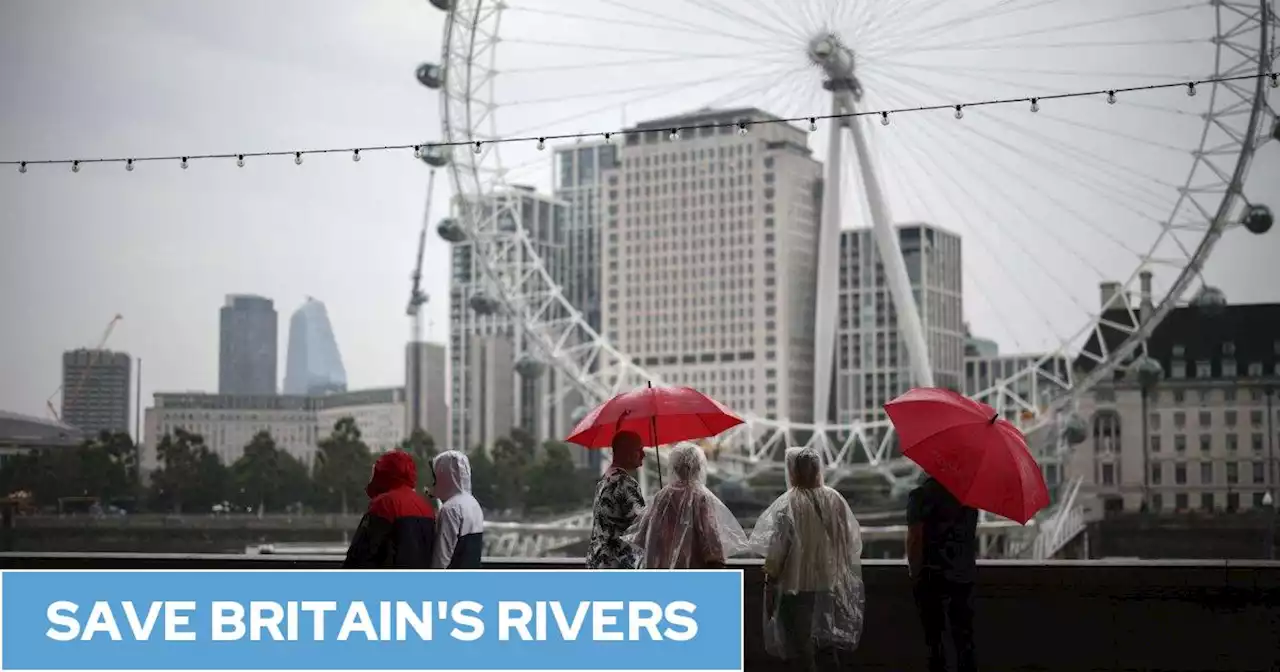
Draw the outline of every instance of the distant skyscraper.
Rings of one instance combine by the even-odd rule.
[[[487,283],[469,242],[453,244],[450,296],[451,314],[450,326],[451,448],[467,451],[477,446],[491,447],[493,441],[506,435],[512,427],[521,427],[540,440],[549,439],[562,428],[560,418],[569,416],[559,405],[539,403],[544,399],[560,399],[553,391],[563,383],[558,373],[534,359],[512,359],[516,353],[529,351],[523,347],[524,332],[504,313],[499,310],[497,299]],[[516,187],[508,191],[489,195],[476,205],[480,217],[496,217],[501,231],[525,230],[551,276],[561,286],[566,286],[564,256],[564,226],[568,205],[527,187]],[[544,319],[554,319],[556,315],[543,315]]]
[[[617,147],[608,143],[568,145],[555,151],[557,167],[555,189],[555,198],[569,205],[565,223],[564,283],[562,287],[569,302],[582,312],[588,324],[598,332],[601,327],[600,276],[601,204],[604,171],[617,167]]]
[[[898,330],[896,311],[879,254],[870,229],[844,230],[840,234],[839,303],[836,350],[835,411],[837,421],[874,420],[883,417],[882,405],[913,386],[907,349]],[[897,226],[904,259],[926,335],[935,385],[963,391],[966,336],[963,320],[961,237],[926,223]]]
[[[416,424],[426,431],[443,448],[449,439],[449,422],[446,392],[448,378],[446,374],[447,358],[446,348],[442,344],[426,342],[411,343],[406,345],[405,419],[404,424],[406,434],[410,434]],[[414,364],[414,348],[417,349],[419,373],[416,377],[412,375]],[[415,380],[421,385],[420,389],[414,387]]]
[[[758,124],[742,136],[732,126],[738,122],[777,118],[753,109],[701,110],[687,115],[644,122],[627,132],[614,168],[602,172],[602,328],[609,341],[641,365],[671,383],[693,385],[740,412],[805,421],[812,417],[816,256],[822,169],[807,147],[808,133],[785,123]],[[675,142],[668,138],[672,129],[685,129]]]
[[[128,432],[130,427],[131,360],[128,354],[106,350],[80,349],[63,353],[63,379],[61,421],[91,435],[95,435],[102,431]]]
[[[272,301],[264,297],[249,295],[228,295],[220,313],[219,394],[256,395],[268,395],[277,393],[277,314]]]
[[[347,383],[345,372],[326,308],[322,302],[308,297],[305,303],[295,311],[291,318],[285,377],[283,393],[293,395],[315,395],[346,391]]]

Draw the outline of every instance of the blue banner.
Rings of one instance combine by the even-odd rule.
[[[235,571],[5,571],[0,576],[0,669],[14,670],[743,670],[743,578],[738,571],[536,571],[502,570],[411,572],[239,570]]]

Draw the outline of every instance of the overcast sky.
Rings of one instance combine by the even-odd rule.
[[[155,390],[214,390],[217,378],[218,309],[227,293],[257,293],[274,299],[280,315],[280,377],[289,315],[309,294],[327,303],[352,387],[401,384],[409,277],[424,204],[427,167],[401,154],[309,157],[301,168],[288,159],[196,163],[184,172],[175,163],[85,167],[78,175],[63,166],[0,173],[0,409],[43,415],[45,399],[58,387],[62,350],[95,345],[113,314],[125,316],[107,345],[144,359],[144,404]],[[1214,72],[1212,7],[1173,0],[1038,2],[1019,0],[880,1],[774,0],[712,4],[679,0],[510,0],[491,98],[500,105],[492,129],[503,135],[607,130],[704,105],[756,105],[789,117],[826,112],[819,76],[804,59],[803,40],[820,24],[834,25],[857,52],[869,110],[1203,78]],[[243,152],[424,142],[440,138],[439,98],[413,79],[418,63],[439,60],[444,16],[424,0],[183,0],[0,0],[0,157],[7,160]],[[1189,172],[1210,96],[1171,91],[1123,95],[1115,107],[1099,99],[1048,102],[1034,118],[1023,106],[968,110],[962,122],[945,112],[895,116],[891,126],[867,125],[896,220],[932,220],[965,236],[966,313],[978,332],[996,337],[1007,351],[1051,347],[1083,325],[1103,277],[1126,278],[1155,238]],[[1235,227],[1210,260],[1205,277],[1238,303],[1280,300],[1280,230],[1259,238]],[[432,234],[425,269],[432,340],[447,338],[448,247]],[[1280,142],[1259,151],[1245,192],[1251,199],[1280,207]],[[550,155],[528,146],[503,150],[511,181],[551,187]],[[447,215],[448,181],[441,178],[431,220]],[[860,212],[849,212],[846,227],[866,223]],[[811,137],[814,150],[825,147],[825,129]]]

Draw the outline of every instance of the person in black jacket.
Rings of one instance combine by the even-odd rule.
[[[415,462],[409,454],[397,450],[381,455],[376,462],[366,492],[370,499],[369,508],[359,524],[346,555],[342,568],[363,569],[426,569],[430,567],[435,537],[435,513],[433,507],[416,491],[417,477]]]
[[[929,478],[909,494],[907,551],[909,571],[913,580],[913,591],[929,652],[929,672],[947,672],[945,645],[949,639],[955,654],[957,672],[973,672],[977,669],[973,637],[973,598],[976,569],[978,510],[964,505],[936,479]]]

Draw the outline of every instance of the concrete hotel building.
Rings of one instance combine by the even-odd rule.
[[[556,388],[561,383],[559,373],[533,359],[517,360],[514,354],[523,350],[521,328],[501,311],[474,256],[473,246],[466,241],[453,244],[450,296],[450,371],[451,395],[449,447],[462,450],[491,446],[497,439],[508,436],[513,428],[521,427],[540,440],[550,438],[562,430],[566,414],[557,402]],[[497,216],[499,230],[513,233],[523,228],[552,276],[564,287],[565,224],[568,206],[529,187],[517,187],[508,192],[490,195],[477,207],[483,217]]]
[[[79,349],[63,353],[61,421],[94,437],[101,431],[128,432],[131,426],[130,410],[131,360],[129,354],[105,350]]]
[[[329,436],[335,423],[342,417],[352,417],[361,431],[363,440],[375,454],[394,449],[407,435],[405,428],[406,413],[403,387],[364,390],[318,396],[286,395],[230,395],[199,393],[158,393],[154,395],[154,406],[145,412],[145,438],[139,455],[142,472],[147,473],[159,467],[156,448],[163,436],[179,428],[201,435],[210,450],[226,464],[234,463],[255,434],[261,431],[269,432],[278,446],[311,468],[320,441]]]
[[[1146,451],[1143,444],[1142,385],[1130,368],[1099,385],[1082,401],[1079,410],[1088,423],[1087,436],[1071,455],[1067,474],[1082,477],[1091,515],[1099,517],[1111,512],[1140,511],[1145,497],[1152,512],[1233,511],[1262,507],[1268,490],[1275,496],[1280,477],[1277,451],[1280,447],[1280,408],[1275,391],[1280,385],[1280,304],[1260,305],[1230,305],[1212,312],[1194,306],[1177,308],[1162,321],[1148,342],[1148,352],[1163,368],[1163,379],[1147,388]],[[1133,323],[1126,309],[1108,310],[1103,319],[1122,324]],[[1103,326],[1102,331],[1111,348],[1123,340],[1123,333]],[[1082,355],[1076,366],[1087,371],[1092,362]],[[1097,335],[1085,347],[1098,354]],[[1142,301],[1139,310],[1150,310],[1150,301]]]
[[[913,382],[907,352],[897,328],[897,317],[883,267],[870,229],[843,230],[840,235],[839,306],[836,342],[835,413],[837,422],[872,421],[883,418],[883,404],[911,388]],[[926,336],[935,385],[960,390],[964,379],[965,332],[962,295],[962,253],[960,237],[934,225],[915,223],[897,226],[901,247]]]
[[[670,383],[695,385],[735,410],[802,421],[812,417],[813,333],[821,170],[807,146],[807,132],[786,124],[755,125],[745,137],[731,126],[736,122],[776,118],[752,108],[702,111],[642,123],[627,131],[615,167],[602,171],[604,224],[601,252],[603,331],[613,344]],[[704,124],[730,124],[723,128],[689,129]],[[669,137],[672,129],[686,128],[674,142]]]
[[[278,316],[272,301],[259,296],[245,295],[228,295],[220,313],[219,372],[219,394],[238,395],[268,395],[277,393]]]

